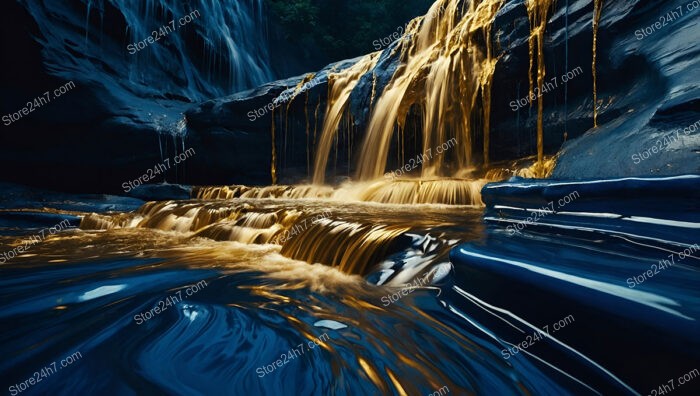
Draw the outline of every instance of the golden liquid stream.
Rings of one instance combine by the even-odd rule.
[[[287,143],[288,117],[290,107],[296,96],[305,91],[306,93],[305,110],[305,114],[307,121],[306,133],[307,135],[307,157],[308,155],[308,140],[309,128],[308,115],[306,107],[308,104],[308,90],[310,87],[305,85],[311,81],[315,77],[315,73],[309,73],[299,81],[292,92],[289,96],[286,103],[284,131],[284,141],[283,152],[286,152]],[[276,139],[276,135],[274,111],[278,104],[273,101],[274,106],[271,111],[271,138],[272,142],[271,153],[271,175],[272,185],[277,185],[277,160]],[[277,100],[283,100],[283,94],[274,99]]]
[[[374,67],[381,53],[377,52],[366,56],[348,69],[340,73],[335,73],[329,74],[328,81],[329,91],[327,108],[325,114],[325,118],[320,140],[317,146],[313,181],[317,184],[323,184],[325,177],[325,172],[332,144],[336,137],[339,126],[344,114],[351,93],[359,81],[360,77]]]
[[[544,58],[544,36],[549,10],[552,6],[555,0],[527,0],[526,5],[529,16],[531,31],[529,39],[530,59],[530,96],[534,95],[534,90],[532,76],[532,71],[535,43],[537,48],[537,83],[538,91],[542,92],[546,72]],[[541,97],[537,99],[538,105],[537,132],[537,159],[539,167],[544,167],[544,147],[543,124],[543,109],[544,103]],[[536,171],[540,178],[543,172]]]
[[[274,107],[271,113],[271,117],[272,121],[271,128],[271,177],[272,186],[273,185],[277,184],[276,159],[276,145],[275,128]]]
[[[316,203],[297,203],[261,204],[254,201],[237,201],[200,199],[196,201],[167,201],[146,203],[135,212],[114,214],[104,214],[88,213],[83,218],[79,227],[84,230],[152,229],[176,233],[184,237],[198,240],[233,241],[246,244],[265,245],[278,245],[280,254],[291,259],[328,265],[350,274],[366,274],[388,254],[393,242],[414,227],[431,227],[438,224],[452,221],[449,214],[439,214],[440,209],[434,209],[439,217],[424,224],[414,221],[409,209],[404,209],[403,218],[396,218],[397,212],[383,219],[381,214],[369,215],[359,212],[355,214],[343,214],[342,208],[347,204],[332,204],[320,206]],[[268,192],[283,190],[283,186],[267,186]],[[239,192],[245,195],[254,189],[242,188]],[[203,189],[198,192],[205,196],[212,192]]]
[[[491,93],[493,78],[500,55],[493,54],[491,29],[496,16],[503,5],[503,0],[437,0],[425,15],[410,21],[403,36],[392,50],[399,55],[399,66],[383,90],[377,90],[374,68],[381,52],[369,54],[348,69],[329,75],[328,98],[323,126],[318,141],[315,140],[313,184],[323,184],[331,153],[340,141],[339,129],[343,128],[350,146],[353,123],[348,114],[347,107],[352,92],[363,75],[372,72],[371,113],[363,139],[358,148],[359,156],[356,166],[356,178],[359,182],[377,180],[385,172],[392,142],[397,142],[397,157],[403,160],[406,143],[412,141],[422,143],[423,152],[428,152],[452,138],[457,139],[457,146],[447,155],[434,156],[422,162],[420,178],[433,179],[441,177],[462,177],[469,174],[472,166],[472,142],[474,135],[483,137],[482,164],[485,169],[490,166],[490,133]],[[542,92],[546,74],[544,55],[544,36],[549,14],[555,0],[525,0],[531,31],[529,37],[529,69],[530,93],[534,93],[535,85]],[[554,161],[545,161],[544,150],[543,119],[544,103],[540,98],[537,104],[537,163],[520,172],[544,178],[551,171]],[[423,135],[410,140],[405,137],[407,117],[410,112],[421,124],[418,129]],[[595,65],[595,41],[602,0],[595,0],[594,37],[594,50],[593,61]],[[474,123],[475,115],[481,115],[481,125]],[[594,72],[594,100],[596,100],[596,81]],[[348,147],[348,156],[352,151],[352,147]]]
[[[402,41],[394,50],[400,50],[401,65],[382,92],[372,92],[373,109],[361,147],[356,176],[360,180],[371,180],[382,176],[386,166],[393,134],[404,129],[408,111],[415,105],[423,112],[423,151],[431,150],[453,137],[457,138],[459,147],[454,155],[460,168],[471,164],[471,115],[478,97],[482,94],[484,124],[481,131],[484,137],[484,160],[488,162],[490,102],[490,88],[497,60],[491,53],[490,28],[503,0],[476,0],[469,3],[466,13],[461,0],[440,0],[435,3],[425,16],[417,18],[409,23]],[[316,155],[314,183],[323,183],[329,153],[350,94],[360,77],[375,65],[378,54],[372,54],[353,67],[332,76],[326,119]],[[423,164],[422,177],[443,176],[447,156],[437,156]],[[403,152],[406,139],[399,136],[400,151]],[[489,43],[484,51],[478,43],[485,41]]]

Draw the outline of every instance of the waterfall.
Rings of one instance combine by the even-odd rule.
[[[382,93],[372,100],[373,107],[357,165],[357,179],[371,180],[382,176],[385,170],[392,138],[396,129],[402,131],[409,114],[416,105],[421,111],[423,153],[430,153],[422,164],[422,177],[444,176],[450,172],[456,176],[460,170],[471,165],[471,142],[475,127],[471,123],[472,110],[477,109],[476,101],[481,97],[483,125],[478,131],[483,138],[484,162],[488,162],[489,142],[490,92],[492,80],[498,58],[492,55],[490,30],[493,20],[503,4],[502,0],[476,0],[464,5],[460,0],[442,0],[435,2],[427,14],[410,22],[399,45],[390,51],[401,51],[402,64]],[[333,75],[329,80],[330,90],[326,120],[317,152],[314,183],[323,183],[331,143],[337,133],[350,91],[365,72],[357,73],[370,64],[369,58],[364,58],[356,67]],[[434,149],[452,138],[459,142],[454,151],[448,155],[433,156]],[[486,48],[481,47],[478,42],[487,42]]]
[[[377,180],[387,169],[390,149],[396,144],[399,158],[403,158],[408,142],[423,143],[415,160],[420,166],[411,166],[409,177],[419,177],[425,180],[439,178],[472,178],[478,164],[485,173],[490,164],[491,88],[501,54],[494,50],[491,30],[496,17],[504,4],[504,0],[438,0],[425,15],[409,22],[401,39],[383,51],[368,55],[352,67],[329,75],[329,95],[324,127],[317,147],[313,180],[317,185],[324,182],[328,159],[346,118],[352,119],[353,114],[347,114],[348,99],[361,79],[375,73],[375,66],[388,56],[398,56],[400,64],[382,91],[376,92],[373,85],[370,100],[370,114],[357,155],[356,176],[357,181]],[[546,74],[544,53],[545,31],[555,0],[523,0],[530,24],[529,45],[529,97],[536,91],[542,92]],[[555,161],[544,157],[544,100],[537,100],[537,163],[514,173],[545,178],[552,171]],[[449,152],[436,155],[436,148],[453,139],[458,142]],[[473,150],[473,142],[481,140],[481,150]],[[406,136],[407,128],[414,130],[414,136]],[[595,21],[599,18],[599,6]]]
[[[274,79],[266,38],[263,0],[240,1],[236,0],[205,1],[199,0],[184,2],[176,0],[72,0],[68,2],[30,1],[22,2],[34,19],[42,22],[39,26],[41,36],[37,39],[44,47],[45,61],[50,72],[61,77],[103,87],[113,96],[132,96],[154,98],[175,97],[194,102],[227,95],[257,86]],[[106,14],[112,26],[102,26]]]

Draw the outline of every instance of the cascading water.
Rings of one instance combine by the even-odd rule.
[[[174,0],[114,0],[81,0],[82,8],[68,6],[60,2],[22,2],[34,18],[45,22],[40,25],[46,65],[56,75],[88,84],[103,85],[107,92],[123,91],[135,96],[160,98],[179,97],[193,102],[223,96],[262,84],[273,79],[265,34],[264,0],[240,1],[235,0],[182,2]],[[121,20],[121,26],[104,26],[102,21],[107,13],[111,20]],[[136,45],[146,39],[145,46]]]
[[[376,65],[379,53],[375,53],[364,57],[348,70],[341,73],[332,74],[328,77],[330,86],[328,103],[325,115],[324,122],[316,154],[314,173],[313,179],[316,184],[320,184],[324,182],[326,168],[333,142],[335,138],[341,121],[345,115],[348,100],[352,91],[359,81],[359,78]]]
[[[440,176],[451,170],[454,175],[472,164],[471,142],[474,131],[471,121],[472,111],[480,94],[483,102],[482,110],[484,119],[489,119],[489,93],[497,58],[492,55],[490,41],[490,26],[503,1],[476,1],[467,3],[457,0],[443,0],[435,3],[424,17],[418,18],[409,23],[400,45],[402,64],[384,90],[373,101],[372,113],[360,151],[360,156],[357,166],[357,177],[361,180],[380,178],[385,171],[392,138],[396,130],[402,130],[412,106],[420,106],[422,115],[422,144],[424,153],[454,137],[459,141],[451,162],[443,156],[437,156],[422,164],[421,177]],[[326,162],[331,148],[330,143],[337,132],[348,96],[354,85],[346,83],[347,79],[356,83],[363,73],[355,68],[340,73],[341,77],[331,80],[331,90],[327,113],[333,116],[326,119],[317,153],[314,182],[323,182]],[[488,162],[488,138],[484,138],[484,157]],[[488,136],[488,122],[485,122],[480,132],[484,137]],[[483,39],[488,43],[485,49],[476,43]],[[336,88],[335,81],[341,83],[342,88]]]
[[[490,143],[491,87],[500,55],[493,53],[491,27],[503,4],[502,0],[475,1],[441,0],[434,3],[426,15],[410,21],[402,38],[385,51],[399,54],[400,64],[382,91],[377,92],[374,70],[382,53],[373,53],[356,62],[353,67],[328,75],[328,98],[322,131],[314,150],[316,156],[312,182],[319,185],[324,182],[329,159],[338,148],[341,131],[347,130],[348,158],[357,157],[355,179],[360,182],[377,181],[387,169],[390,151],[396,147],[401,161],[405,161],[410,140],[420,142],[422,149],[413,161],[420,164],[384,185],[382,198],[364,193],[365,199],[398,203],[407,201],[402,192],[390,193],[392,188],[405,189],[407,183],[432,185],[433,195],[414,194],[421,197],[418,202],[476,204],[481,201],[455,189],[470,184],[469,190],[477,190],[488,180],[474,175],[496,175],[500,173],[490,171]],[[530,51],[531,78],[533,62],[537,60],[537,85],[541,91],[544,80],[544,31],[552,1],[529,0],[524,3],[531,20]],[[349,100],[359,81],[372,75],[369,119],[360,145],[351,145],[354,130],[353,115],[348,111]],[[538,102],[538,159],[532,165],[509,173],[527,177],[542,177],[551,173],[556,160],[544,157],[542,103]],[[436,149],[451,139],[458,143],[451,151],[434,155]],[[475,151],[471,143],[478,138],[483,141],[480,162],[474,160]],[[417,132],[407,140],[407,123],[418,123],[412,128]],[[275,155],[273,143],[273,177],[276,181]],[[530,93],[536,88],[531,79]],[[482,169],[475,173],[478,163]],[[350,194],[356,198],[363,194]]]
[[[549,174],[556,159],[544,157],[543,101],[537,101],[537,154],[511,162],[493,161],[501,135],[491,136],[491,92],[507,56],[491,31],[497,16],[516,5],[527,34],[518,37],[529,49],[529,88],[541,90],[545,75],[545,30],[554,0],[439,0],[425,16],[410,22],[404,36],[384,52],[367,55],[340,68],[304,76],[285,86],[294,96],[272,114],[272,130],[261,127],[265,150],[272,149],[272,186],[193,186],[190,200],[150,202],[128,197],[71,195],[4,186],[0,209],[1,269],[0,318],[11,325],[2,334],[0,371],[4,380],[20,383],[39,367],[79,350],[85,358],[32,389],[36,393],[252,394],[275,395],[442,394],[510,395],[569,394],[638,394],[695,366],[699,360],[697,283],[698,177],[569,181],[526,180],[483,185],[515,175],[532,178]],[[26,6],[39,18],[46,9],[61,17],[46,24],[77,26],[73,33],[45,31],[50,47],[84,49],[85,57],[48,49],[47,61],[57,74],[116,88],[110,94],[124,99],[114,106],[138,107],[158,135],[160,161],[186,150],[185,139],[203,120],[182,116],[172,101],[195,101],[265,80],[265,50],[240,34],[262,27],[261,1],[239,2],[129,2],[85,1],[86,14],[36,2]],[[166,45],[149,46],[126,60],[96,53],[116,42],[94,23],[114,11],[125,18],[124,45],[174,14],[196,9],[210,19],[191,22],[195,29]],[[284,172],[287,146],[300,146],[311,185],[277,185],[278,166]],[[343,146],[354,160],[355,179],[326,185],[326,169]],[[682,252],[683,262],[654,279],[627,288],[624,278],[643,273],[673,252]],[[288,133],[288,119],[304,95],[305,148]],[[327,103],[311,101],[305,83],[328,77]],[[320,339],[303,356],[279,362],[289,349]],[[593,72],[602,0],[596,0],[593,15]],[[393,55],[401,60],[389,76],[376,72]],[[107,67],[129,74],[125,79],[101,78]],[[162,309],[160,304],[180,292],[186,297]],[[147,86],[155,72],[166,76],[157,85]],[[182,181],[185,168],[175,168],[172,181]],[[273,84],[251,91],[261,99]],[[408,170],[400,165],[420,158],[419,165]],[[543,332],[564,320],[567,327]],[[266,156],[260,173],[269,172]],[[695,382],[682,388],[692,393]]]
[[[281,254],[292,259],[324,264],[335,267],[346,273],[365,275],[373,270],[388,254],[410,248],[411,240],[405,235],[412,230],[423,230],[440,227],[452,231],[439,231],[440,248],[431,249],[430,255],[440,254],[444,257],[455,236],[460,232],[466,232],[456,220],[463,217],[457,214],[465,209],[459,206],[449,210],[427,206],[425,210],[433,215],[419,223],[413,220],[410,209],[395,208],[392,219],[383,215],[382,208],[365,204],[364,215],[347,211],[347,203],[340,201],[295,201],[294,194],[283,196],[268,195],[249,190],[238,196],[236,202],[218,200],[219,195],[212,196],[212,189],[203,189],[198,192],[198,200],[189,202],[149,202],[131,214],[108,215],[92,213],[84,217],[79,226],[85,230],[153,229],[217,241],[233,241],[248,244],[268,244],[281,245]],[[278,199],[265,201],[266,196]],[[425,262],[435,261],[434,256]]]

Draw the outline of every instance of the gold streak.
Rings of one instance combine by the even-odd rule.
[[[310,174],[310,149],[309,145],[310,131],[310,123],[308,111],[308,104],[309,94],[307,90],[305,99],[304,110],[306,125],[306,154],[307,170],[307,174]]]
[[[368,362],[363,359],[363,358],[358,356],[358,362],[371,381],[375,384],[375,386],[381,390],[381,394],[388,394],[388,390],[386,385],[380,378],[373,366]]]
[[[408,396],[408,393],[406,392],[401,384],[392,371],[387,367],[385,370],[395,387],[397,391],[400,396]]]
[[[548,12],[554,1],[555,0],[527,0],[526,6],[529,16],[531,28],[531,33],[529,38],[530,44],[530,72],[531,98],[534,93],[532,86],[531,72],[534,54],[533,47],[533,42],[536,38],[538,63],[537,78],[538,94],[541,94],[543,88],[545,75],[544,50],[544,34],[547,22]],[[544,155],[543,120],[543,100],[541,95],[538,99],[537,140],[537,159],[540,167],[543,167]]]
[[[271,176],[272,184],[275,185],[277,184],[276,160],[276,159],[275,124],[274,111],[273,107],[271,114],[272,123],[271,130],[271,137],[272,145],[271,158],[272,156],[271,163]]]

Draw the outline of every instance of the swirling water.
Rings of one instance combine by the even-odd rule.
[[[453,394],[505,395],[528,394],[634,394],[624,381],[558,341],[544,340],[539,347],[504,360],[503,349],[525,339],[526,318],[516,318],[476,296],[483,289],[515,302],[525,295],[499,280],[481,276],[472,269],[451,264],[447,252],[459,242],[481,240],[490,230],[481,223],[482,210],[467,206],[352,204],[321,200],[241,199],[215,202],[202,200],[141,205],[137,200],[120,200],[109,197],[61,196],[5,205],[0,215],[0,252],[15,249],[66,217],[72,225],[42,239],[0,267],[3,386],[11,390],[54,361],[60,368],[18,394],[242,394],[282,395],[429,394],[447,390]],[[324,234],[337,235],[335,249],[370,250],[377,253],[343,260],[329,259],[327,254],[312,253],[326,261],[312,264],[292,258],[297,254],[285,245],[302,240],[327,244],[335,238],[317,240]],[[320,214],[315,223],[293,234],[277,229],[289,212],[303,215]],[[355,233],[382,234],[391,228],[402,231],[387,242],[379,237],[360,239],[353,246],[340,243]],[[571,324],[560,332],[585,338],[587,325]],[[63,368],[59,362],[78,350],[82,358]],[[683,305],[677,309],[697,318],[697,307]],[[361,259],[374,260],[365,266],[354,265]],[[368,222],[386,228],[362,228]],[[264,214],[274,214],[275,221],[266,220]],[[326,227],[315,235],[313,226]]]

